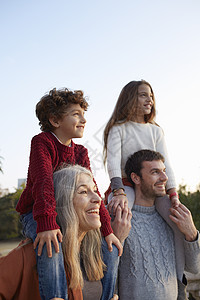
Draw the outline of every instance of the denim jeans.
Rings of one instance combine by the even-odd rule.
[[[64,266],[64,262],[61,244],[59,241],[59,253],[55,253],[55,249],[52,243],[52,256],[50,259],[47,255],[46,244],[43,246],[42,255],[40,256],[37,255],[38,247],[35,250],[36,254],[37,268],[39,280],[39,287],[40,295],[42,300],[48,300],[56,297],[65,299],[66,300],[68,299],[67,290],[67,284],[65,271]],[[23,232],[25,236],[30,238],[34,241],[37,235],[36,232],[37,224],[33,217],[32,212],[22,215],[20,219],[23,226]]]
[[[114,244],[113,247],[113,251],[111,252],[109,252],[107,243],[106,242],[104,238],[102,238],[102,246],[103,260],[107,268],[106,267],[106,271],[104,271],[104,276],[101,281],[102,283],[103,291],[101,300],[110,300],[113,296],[115,288],[116,281],[118,270],[119,259],[118,254],[118,250]]]

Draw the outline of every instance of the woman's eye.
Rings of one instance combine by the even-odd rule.
[[[79,193],[82,194],[87,194],[87,191],[85,190],[83,190]]]

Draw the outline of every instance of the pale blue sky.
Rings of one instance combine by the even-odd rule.
[[[146,0],[142,1],[126,0],[121,1],[115,0],[100,1],[92,0],[77,1],[57,0],[4,1],[0,0],[0,34],[1,38],[0,57],[1,110],[0,145],[0,156],[4,157],[3,164],[4,174],[0,174],[0,184],[2,188],[8,188],[12,191],[13,187],[17,187],[17,179],[26,177],[27,171],[31,137],[40,132],[35,113],[35,105],[44,94],[52,88],[67,87],[73,89],[82,89],[89,98],[90,108],[86,114],[87,122],[84,138],[76,141],[89,147],[92,166],[98,184],[102,192],[106,189],[108,182],[108,177],[101,163],[102,146],[100,142],[103,127],[111,114],[120,91],[125,84],[132,80],[144,79],[152,83],[157,103],[157,121],[165,131],[168,149],[171,160],[178,183],[184,182],[193,188],[200,182],[200,163],[199,122],[200,100],[199,86],[200,72],[200,17],[200,0],[165,0]]]

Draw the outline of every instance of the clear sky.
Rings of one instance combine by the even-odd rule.
[[[82,89],[89,100],[90,106],[86,114],[87,124],[83,139],[74,141],[83,144],[88,147],[93,171],[99,187],[102,192],[107,188],[109,181],[101,160],[103,127],[110,117],[122,87],[130,81],[144,79],[150,82],[154,90],[157,103],[157,123],[164,129],[170,158],[178,183],[185,183],[193,189],[200,183],[200,144],[199,140],[200,84],[200,0],[194,0],[122,0],[82,0],[77,1],[61,0],[23,0],[0,0],[0,35],[1,39],[0,54],[0,109],[1,113],[0,140],[0,154],[3,158],[3,174],[0,174],[0,188],[9,188],[11,192],[17,185],[17,179],[26,177],[27,172],[31,138],[40,131],[35,114],[35,105],[46,92],[55,87],[67,87],[71,89]]]

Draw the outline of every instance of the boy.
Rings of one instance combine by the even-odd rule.
[[[56,222],[56,204],[54,196],[53,179],[53,172],[63,164],[77,164],[90,169],[90,163],[87,150],[84,146],[75,144],[71,138],[82,138],[86,121],[83,114],[87,110],[88,104],[84,97],[83,92],[79,90],[73,92],[66,89],[57,91],[53,89],[47,95],[43,96],[36,106],[36,114],[39,120],[39,124],[43,132],[33,137],[31,144],[30,160],[29,165],[27,183],[26,187],[22,194],[18,203],[16,209],[20,213],[25,235],[33,239],[37,255],[37,264],[40,294],[42,299],[67,299],[67,286],[61,244],[62,240],[62,236],[59,225]],[[102,201],[100,209],[100,214],[102,226],[102,234],[104,235],[110,251],[112,250],[112,243],[115,243],[119,250],[123,250],[118,240],[112,232],[109,215]]]

